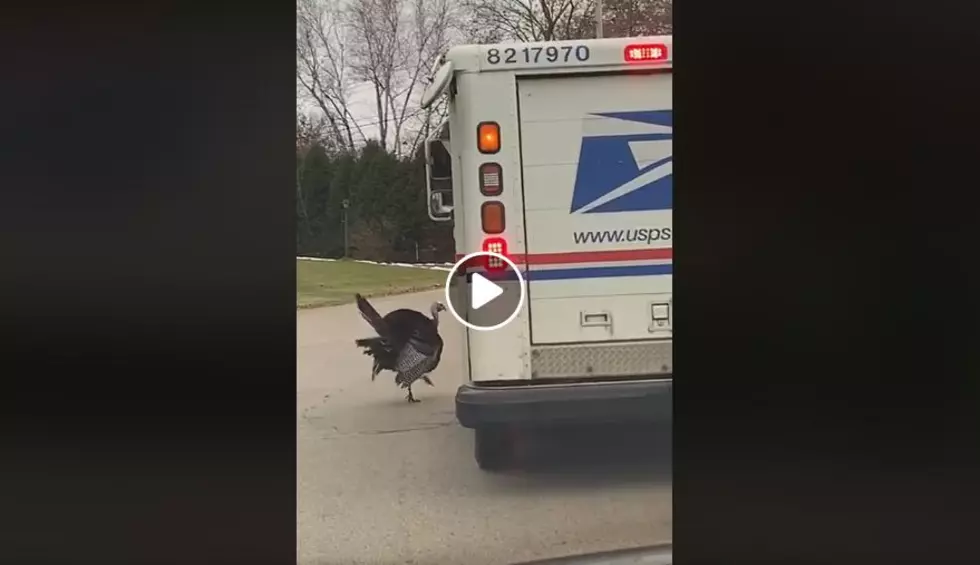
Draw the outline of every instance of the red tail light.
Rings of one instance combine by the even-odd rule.
[[[482,249],[486,252],[490,252],[507,257],[507,246],[506,241],[502,238],[488,238],[483,241]],[[486,255],[485,257],[485,268],[489,271],[500,271],[506,269],[507,263],[496,257]]]
[[[624,50],[624,60],[627,62],[647,62],[664,61],[668,59],[668,47],[664,44],[632,44],[626,46]]]
[[[481,205],[481,223],[484,233],[493,235],[502,234],[505,228],[505,218],[504,205],[498,201],[490,201]]]

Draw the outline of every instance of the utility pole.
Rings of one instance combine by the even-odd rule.
[[[349,200],[345,198],[342,202],[343,212],[344,238],[344,256],[345,258],[349,257],[349,240],[348,217]]]
[[[596,0],[595,9],[596,38],[603,38],[603,4],[602,0]]]

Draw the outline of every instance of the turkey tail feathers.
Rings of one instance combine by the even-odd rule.
[[[361,315],[372,327],[380,336],[387,336],[387,325],[382,317],[366,299],[359,294],[356,294],[355,297],[358,309]]]
[[[356,339],[354,344],[364,349],[363,353],[373,358],[371,377],[372,382],[382,370],[389,369],[393,369],[394,355],[389,349],[383,338],[377,337]]]
[[[369,348],[381,345],[382,339],[378,337],[373,337],[369,338],[365,338],[357,339],[355,341],[356,346],[364,348]]]

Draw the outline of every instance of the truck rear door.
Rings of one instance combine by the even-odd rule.
[[[646,72],[518,78],[518,87],[529,307],[532,345],[541,345],[671,339],[672,299],[672,82],[669,68]]]

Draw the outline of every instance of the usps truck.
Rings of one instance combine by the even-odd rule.
[[[429,213],[433,221],[453,221],[457,259],[477,251],[497,252],[515,262],[527,282],[524,303],[511,322],[491,331],[465,328],[464,382],[456,394],[456,416],[461,425],[475,430],[475,455],[481,469],[499,468],[509,461],[516,435],[528,427],[571,423],[657,421],[670,425],[672,410],[672,36],[457,46],[436,61],[422,104],[426,107],[447,96],[448,117],[426,142]],[[506,267],[501,260],[470,263],[454,272],[451,301],[457,310],[466,309],[472,274]]]

